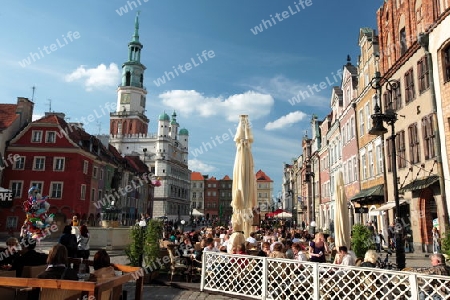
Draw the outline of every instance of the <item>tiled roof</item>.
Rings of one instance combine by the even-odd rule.
[[[225,175],[222,180],[233,180],[227,175]]]
[[[5,129],[9,127],[18,116],[16,113],[17,108],[17,104],[0,104],[0,131]]]
[[[200,172],[192,172],[191,175],[191,180],[198,181],[203,181],[204,179],[204,178]]]
[[[272,181],[270,177],[265,174],[266,173],[261,170],[259,170],[258,172],[257,170],[256,176],[256,180],[259,181]]]
[[[129,155],[131,156],[125,156],[125,158],[129,165],[139,173],[144,173],[148,172],[148,168],[142,160],[137,156],[133,156]]]

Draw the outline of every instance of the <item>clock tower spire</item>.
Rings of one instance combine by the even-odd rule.
[[[131,40],[128,44],[128,60],[122,64],[122,74],[121,83],[117,90],[118,95],[117,102],[117,112],[111,113],[110,124],[110,134],[117,136],[141,134],[147,134],[149,121],[145,114],[146,96],[147,92],[143,85],[144,77],[144,72],[146,68],[141,62],[141,51],[143,46],[139,40],[139,16],[140,12],[138,12],[135,18],[134,27],[134,33]]]

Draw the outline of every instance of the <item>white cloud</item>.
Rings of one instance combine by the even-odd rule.
[[[65,76],[65,82],[71,82],[80,80],[84,80],[84,84],[87,91],[91,91],[95,88],[110,87],[116,86],[119,80],[120,72],[118,66],[114,63],[110,63],[109,68],[103,64],[98,65],[96,68],[92,68],[88,69],[83,65],[79,67],[71,73]]]
[[[285,127],[289,127],[298,122],[302,120],[303,120],[303,118],[307,116],[306,114],[300,111],[296,111],[288,114],[272,122],[270,122],[265,125],[265,129],[268,130],[272,130],[279,129]]]
[[[188,160],[188,165],[190,170],[198,172],[205,173],[212,172],[217,170],[214,166],[206,164],[201,161],[197,159],[191,159],[193,160]]]
[[[205,117],[216,116],[223,116],[229,121],[238,121],[239,114],[247,114],[254,120],[262,117],[268,115],[274,103],[274,99],[271,95],[263,94],[252,91],[248,91],[242,94],[236,94],[225,98],[221,96],[217,97],[207,97],[194,90],[172,90],[159,95],[164,105],[170,107],[187,115],[192,114],[198,114]]]

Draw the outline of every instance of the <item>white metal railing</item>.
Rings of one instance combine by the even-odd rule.
[[[284,259],[269,258],[245,255],[232,255],[224,253],[203,252],[201,284],[200,289],[259,299],[293,299],[297,300],[342,299],[388,299],[419,299],[419,294],[423,295],[425,299],[450,299],[450,276],[431,276],[418,273],[370,268],[339,266],[331,264],[322,264]]]

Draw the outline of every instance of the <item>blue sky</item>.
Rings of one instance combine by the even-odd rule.
[[[293,0],[225,1],[197,0],[185,1],[129,0],[68,1],[50,0],[43,2],[25,0],[8,2],[0,13],[0,26],[4,29],[0,39],[0,62],[2,66],[0,103],[15,103],[18,96],[31,97],[35,85],[35,114],[41,115],[50,109],[64,112],[71,122],[94,117],[84,125],[90,134],[109,133],[109,114],[104,104],[115,104],[122,63],[127,60],[127,43],[131,40],[136,12],[140,10],[140,40],[144,46],[140,60],[147,68],[143,82],[147,90],[147,115],[150,119],[149,132],[156,132],[158,115],[165,111],[170,114],[175,110],[180,127],[189,130],[190,148],[189,169],[220,178],[232,174],[236,146],[232,140],[239,114],[249,114],[255,140],[253,147],[255,170],[263,169],[274,181],[274,195],[281,189],[282,167],[301,154],[301,141],[306,131],[310,132],[311,115],[316,114],[322,120],[328,113],[332,85],[341,85],[336,75],[345,63],[347,54],[351,55],[354,65],[359,52],[357,41],[360,27],[376,27],[376,12],[383,0],[305,1]],[[193,61],[197,64],[162,84],[160,80],[176,67]],[[293,100],[299,93],[309,91],[309,96]],[[321,82],[331,82],[324,88],[312,88]],[[257,25],[261,30],[255,34]]]

